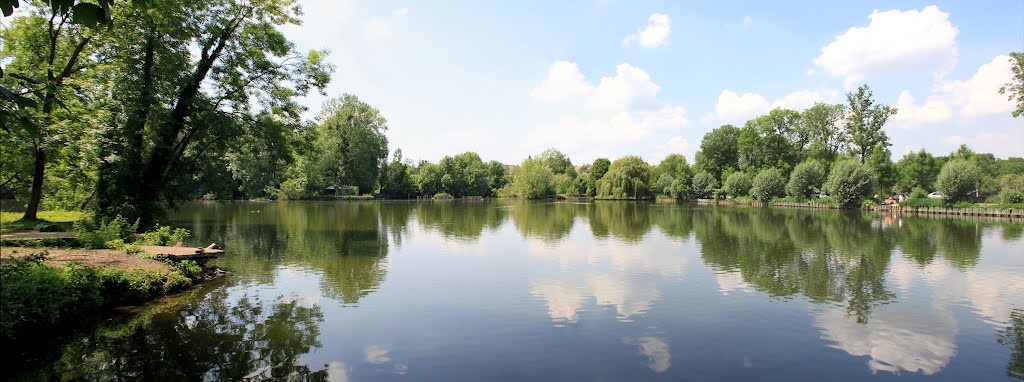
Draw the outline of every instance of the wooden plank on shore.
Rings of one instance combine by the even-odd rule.
[[[223,249],[218,249],[213,243],[207,248],[196,247],[172,246],[140,246],[139,248],[145,252],[152,254],[158,257],[164,257],[174,259],[205,259],[218,257],[224,253]]]

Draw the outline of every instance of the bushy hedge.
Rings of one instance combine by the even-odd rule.
[[[837,162],[833,166],[825,186],[825,188],[830,196],[834,198],[840,206],[845,207],[859,206],[862,199],[870,195],[871,190],[873,190],[876,180],[875,176],[872,171],[868,166],[851,159]]]
[[[952,201],[957,201],[966,199],[969,193],[977,188],[982,179],[982,171],[972,162],[965,159],[954,159],[947,162],[942,168],[937,179],[936,186],[939,192]]]
[[[772,198],[782,196],[785,188],[785,181],[780,171],[774,168],[769,168],[759,172],[753,179],[750,191],[750,196],[756,200],[764,202],[772,200]]]
[[[701,171],[694,175],[692,182],[692,191],[695,197],[704,199],[713,197],[718,188],[718,183],[712,174],[705,171]]]
[[[723,183],[722,190],[730,197],[735,198],[748,196],[752,186],[750,177],[746,173],[740,172],[734,172],[727,177]]]
[[[825,167],[817,161],[810,160],[799,164],[794,169],[786,186],[786,191],[788,195],[803,199],[808,198],[818,190],[825,181]]]

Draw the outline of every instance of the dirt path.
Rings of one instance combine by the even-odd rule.
[[[28,240],[51,239],[58,239],[75,238],[75,232],[43,232],[31,230],[5,230],[0,233],[0,240]]]
[[[92,267],[114,267],[126,270],[136,269],[150,271],[160,271],[169,272],[174,270],[172,265],[156,260],[144,258],[128,254],[122,251],[105,249],[101,250],[81,249],[45,248],[23,247],[2,247],[0,251],[0,258],[7,259],[24,257],[34,253],[49,252],[45,262],[54,265],[61,265],[71,263],[76,263]]]

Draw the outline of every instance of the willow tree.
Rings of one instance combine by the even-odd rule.
[[[142,227],[154,225],[165,209],[190,188],[198,164],[218,159],[217,153],[252,127],[257,115],[264,115],[282,122],[283,128],[296,128],[302,109],[295,99],[314,89],[322,89],[329,80],[331,67],[323,61],[324,53],[319,51],[299,52],[278,28],[285,25],[298,24],[301,11],[295,0],[193,0],[187,1],[153,0],[127,3],[115,9],[116,31],[105,48],[112,59],[111,96],[118,104],[102,148],[96,207],[100,217],[120,215],[140,222]]]
[[[629,155],[618,159],[611,163],[607,173],[597,183],[597,197],[608,199],[640,199],[647,198],[650,190],[650,166],[638,156]]]

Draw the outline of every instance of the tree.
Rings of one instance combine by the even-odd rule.
[[[769,202],[772,198],[781,196],[785,193],[786,181],[782,174],[778,169],[772,168],[768,168],[759,172],[754,178],[751,185],[750,194],[753,199],[764,202]]]
[[[676,179],[670,174],[662,173],[653,184],[653,189],[656,195],[669,195],[673,194],[673,185]]]
[[[316,144],[322,163],[322,168],[327,178],[337,186],[346,185],[358,187],[361,193],[369,193],[375,190],[380,172],[388,153],[388,142],[384,133],[387,129],[386,120],[379,111],[351,94],[346,94],[341,97],[326,102],[319,118],[319,123],[313,128],[316,135]]]
[[[650,188],[648,184],[650,177],[650,166],[637,156],[627,155],[614,161],[609,167],[608,171],[597,183],[597,197],[608,199],[642,199],[647,197]]]
[[[444,175],[441,167],[435,164],[424,161],[420,163],[413,178],[415,184],[421,195],[429,198],[443,191],[442,183],[442,179]]]
[[[105,134],[100,157],[106,159],[99,167],[96,212],[101,218],[122,215],[146,228],[153,226],[162,215],[164,206],[170,206],[191,188],[194,166],[245,134],[251,128],[254,114],[269,113],[289,123],[297,123],[303,110],[295,98],[324,87],[330,78],[331,66],[325,62],[323,52],[300,53],[277,27],[299,23],[299,9],[293,0],[268,0],[241,2],[228,0],[194,1],[153,0],[142,2],[127,2],[117,8],[118,33],[112,33],[104,49],[110,56],[110,97],[116,104],[113,126]],[[355,121],[364,121],[375,116],[351,115]],[[356,182],[366,182],[357,171],[353,175]],[[381,167],[378,161],[372,164],[374,174]],[[336,126],[349,123],[335,120]]]
[[[40,4],[31,8],[27,16],[14,19],[11,26],[3,29],[0,38],[6,41],[18,41],[3,45],[3,57],[10,59],[7,68],[10,75],[5,77],[0,69],[0,79],[4,79],[0,92],[3,102],[0,112],[0,121],[3,125],[4,134],[19,137],[18,141],[25,142],[33,157],[31,190],[23,220],[35,220],[42,198],[46,167],[49,153],[59,147],[60,142],[55,142],[59,124],[54,117],[55,109],[64,104],[65,97],[72,93],[76,86],[74,79],[81,76],[81,72],[96,61],[93,46],[101,31],[83,26],[87,25],[93,27],[105,25],[110,17],[103,17],[104,10],[97,4],[53,1],[49,4]],[[8,131],[8,120],[15,122],[10,124],[19,132]]]
[[[879,195],[889,194],[897,180],[897,174],[891,159],[891,152],[887,148],[879,147],[875,147],[869,155],[867,159],[866,164],[871,168],[875,175],[877,191]]]
[[[740,134],[740,129],[731,125],[724,125],[705,134],[702,139],[700,149],[695,156],[695,169],[709,172],[717,179],[721,178],[724,173],[731,169],[734,170],[739,169],[739,160],[738,141]]]
[[[875,186],[875,177],[870,168],[866,165],[859,162],[855,159],[841,160],[833,165],[827,181],[825,187],[830,196],[836,199],[840,206],[846,207],[857,206],[863,198],[868,197]]]
[[[595,181],[600,179],[604,177],[608,170],[611,164],[610,160],[605,158],[597,158],[593,163],[591,167],[590,172]]]
[[[752,186],[750,177],[746,173],[740,172],[732,172],[723,183],[722,190],[729,196],[733,198],[747,196],[749,193]]]
[[[1007,95],[1009,100],[1016,103],[1016,108],[1012,113],[1013,117],[1019,117],[1024,115],[1024,52],[1010,52],[1011,69],[1014,75],[1009,82],[1000,87],[999,94]]]
[[[888,148],[891,144],[883,128],[887,121],[897,112],[897,108],[887,105],[877,105],[872,98],[872,92],[866,84],[860,86],[856,92],[847,92],[846,130],[851,149],[859,159],[861,163],[865,163],[869,155],[877,148]]]
[[[936,186],[939,192],[949,201],[957,201],[966,199],[971,191],[975,191],[982,179],[982,174],[978,166],[968,160],[959,158],[955,158],[947,162],[942,168],[936,182]]]
[[[713,197],[718,188],[718,182],[710,172],[704,171],[700,171],[693,176],[692,183],[692,191],[695,197],[705,199]]]
[[[489,173],[479,155],[473,152],[465,152],[452,157],[447,155],[439,163],[442,173],[442,184],[444,191],[456,197],[469,196],[484,196],[490,193],[490,186],[488,177]]]
[[[416,188],[411,175],[410,164],[404,161],[401,149],[395,149],[391,162],[385,164],[381,171],[380,192],[384,196],[392,198],[407,198],[415,193]]]
[[[509,183],[509,178],[507,169],[505,165],[494,160],[487,162],[486,166],[488,186],[491,195],[497,195],[498,190],[499,190]]]
[[[739,160],[739,170],[750,172],[768,168],[779,168],[783,174],[787,174],[799,161],[801,155],[799,150],[800,142],[794,141],[792,137],[804,135],[796,133],[799,128],[799,113],[785,109],[774,109],[767,115],[758,117],[747,122],[741,132],[738,140]]]
[[[550,148],[543,151],[537,158],[543,162],[554,174],[569,174],[570,168],[575,173],[573,166],[569,158],[559,151],[553,148]]]
[[[801,115],[801,122],[808,133],[810,142],[807,148],[807,157],[830,163],[841,153],[846,150],[847,142],[847,136],[843,127],[842,120],[845,113],[845,106],[841,104],[832,105],[820,102],[816,102],[813,106],[805,110]]]
[[[791,196],[807,199],[814,193],[820,189],[825,180],[825,167],[819,162],[815,160],[807,160],[796,166],[790,176],[789,182],[786,185],[786,192]]]
[[[549,167],[540,160],[527,157],[512,175],[510,186],[515,195],[525,198],[532,199],[547,197],[553,194],[555,190],[555,177]]]
[[[246,198],[266,198],[272,195],[280,186],[290,163],[294,161],[293,148],[296,144],[292,125],[279,120],[268,114],[262,114],[254,124],[251,133],[240,137],[233,146],[227,149],[224,158],[227,162],[227,169],[235,183],[231,185]]]
[[[655,187],[651,190],[656,194],[672,195],[669,191],[671,187],[671,183],[677,178],[681,179],[688,185],[692,177],[692,173],[685,157],[679,154],[669,154],[656,166],[651,169],[651,179],[649,183]],[[662,179],[662,175],[669,175],[671,179],[668,187],[664,187],[657,185],[658,181]]]
[[[940,169],[934,157],[923,149],[915,153],[911,152],[906,154],[895,164],[896,179],[896,187],[899,191],[908,192],[919,187],[925,190],[934,190],[934,183],[938,175]]]

